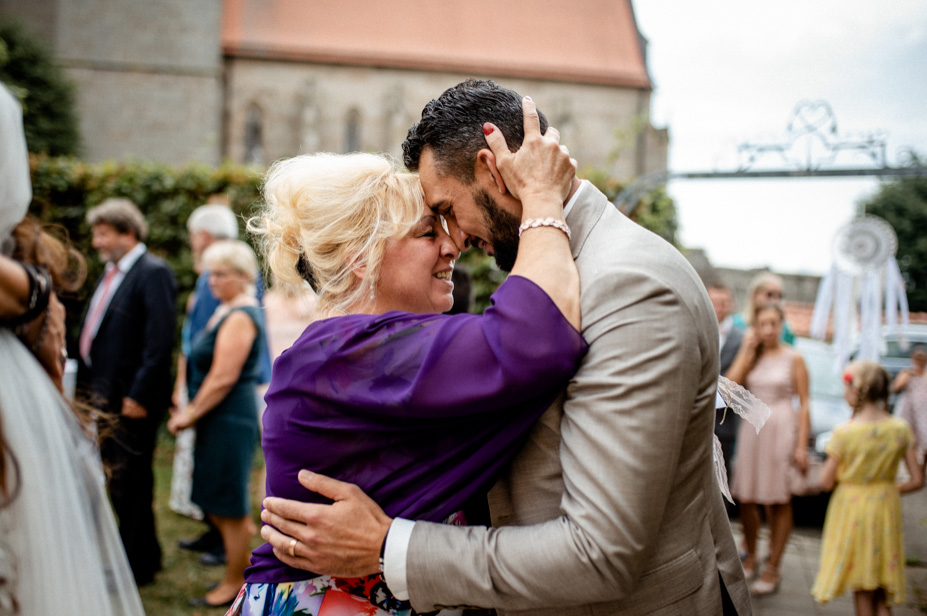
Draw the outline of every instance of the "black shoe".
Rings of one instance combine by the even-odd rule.
[[[156,564],[155,566],[146,568],[145,570],[133,571],[133,574],[137,587],[147,586],[155,583],[155,575],[162,570],[161,564]]]
[[[136,586],[139,588],[153,584],[155,581],[155,573],[145,575],[137,576],[135,578]]]
[[[224,551],[221,546],[218,550],[207,552],[201,555],[198,561],[202,566],[221,566],[226,564],[226,557]]]
[[[194,539],[185,539],[178,541],[177,545],[181,549],[197,552],[211,552],[217,548],[222,549],[222,541],[220,533],[216,529],[210,528],[200,536]]]

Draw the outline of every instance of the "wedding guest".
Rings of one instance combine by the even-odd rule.
[[[851,419],[835,428],[827,445],[827,460],[821,476],[821,488],[828,491],[838,484],[829,501],[822,536],[819,570],[811,591],[816,600],[823,604],[849,590],[853,591],[856,616],[883,616],[891,614],[891,606],[905,603],[906,570],[900,564],[906,562],[901,496],[921,489],[924,484],[923,472],[916,459],[910,426],[903,420],[892,416],[888,409],[889,375],[874,361],[858,361],[850,364],[844,372],[845,393],[844,398],[853,410]],[[907,470],[907,480],[895,483],[902,460]]]
[[[760,524],[759,507],[764,505],[770,529],[769,558],[759,577],[750,589],[755,596],[767,595],[777,591],[781,580],[780,564],[792,527],[790,467],[803,474],[807,471],[808,463],[807,447],[810,430],[808,373],[801,355],[780,340],[785,315],[777,303],[756,307],[752,327],[745,332],[740,350],[728,372],[728,378],[744,386],[770,408],[771,414],[758,435],[749,422],[742,422],[737,437],[738,446],[734,462],[731,492],[739,502],[747,555],[743,563],[744,573],[749,578],[755,577],[759,564],[757,553],[757,538]],[[797,412],[792,403],[796,395],[800,404]]]
[[[140,586],[152,583],[162,564],[153,508],[154,480],[152,465],[157,431],[170,404],[172,351],[174,338],[176,285],[173,273],[164,261],[150,253],[143,242],[147,238],[148,226],[137,206],[127,199],[109,199],[87,211],[86,218],[93,235],[92,243],[106,267],[104,275],[97,285],[82,323],[79,340],[78,392],[88,396],[90,404],[117,418],[113,434],[102,443],[103,460],[110,469],[109,491],[119,522],[120,534],[137,582]]]
[[[183,412],[187,402],[187,360],[193,340],[202,331],[220,302],[209,289],[209,273],[203,264],[203,254],[214,242],[238,238],[238,218],[226,204],[208,203],[197,208],[191,213],[187,221],[188,237],[197,278],[194,289],[188,298],[181,334],[181,351],[178,357],[177,370],[171,408],[172,412]],[[200,560],[203,565],[224,565],[225,557],[221,535],[190,499],[193,469],[193,444],[195,440],[195,429],[191,428],[179,433],[176,438],[172,474],[170,507],[174,511],[205,522],[208,528],[198,537],[178,540],[178,548],[204,553]]]
[[[758,308],[771,303],[780,304],[783,298],[783,281],[781,277],[771,272],[761,272],[752,278],[749,284],[746,298],[744,312],[733,315],[733,325],[742,331],[753,325],[753,318]],[[787,321],[783,321],[781,337],[782,342],[789,344],[794,343],[794,335]]]
[[[744,333],[733,325],[733,299],[731,289],[726,285],[720,282],[715,282],[708,286],[707,290],[718,321],[719,337],[719,347],[720,375],[725,376],[739,351]],[[718,437],[722,447],[724,462],[729,474],[732,469],[732,460],[736,445],[736,440],[740,419],[735,413],[729,412],[725,409],[717,409],[716,414],[715,433]],[[729,513],[733,507],[728,507]]]
[[[203,597],[191,600],[192,605],[215,607],[230,604],[245,581],[243,575],[248,562],[250,537],[255,533],[251,515],[249,483],[254,451],[258,440],[258,413],[255,393],[260,373],[260,354],[265,345],[263,314],[257,302],[255,284],[258,268],[256,257],[248,245],[238,240],[223,240],[212,244],[204,253],[203,262],[209,272],[210,290],[220,303],[200,335],[193,341],[188,360],[188,403],[183,411],[172,415],[167,427],[174,434],[193,425],[197,428],[194,455],[192,501],[201,508],[221,534],[226,557],[225,572],[221,582]]]
[[[911,367],[900,372],[891,383],[891,392],[901,394],[895,408],[895,414],[909,423],[914,433],[914,450],[922,467],[922,471],[927,468],[927,369],[927,349],[919,345],[914,347],[911,357],[912,363]]]

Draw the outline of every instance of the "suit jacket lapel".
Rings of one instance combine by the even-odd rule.
[[[144,252],[135,262],[132,266],[125,274],[120,284],[113,294],[100,322],[100,329],[105,324],[113,311],[130,291],[131,287],[135,284],[135,279],[143,268],[141,265],[142,261],[148,256]]]

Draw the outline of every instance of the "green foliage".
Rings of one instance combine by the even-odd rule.
[[[630,219],[657,234],[672,244],[677,246],[678,218],[674,201],[666,192],[665,187],[658,187],[645,194],[631,211]],[[626,186],[602,169],[591,168],[582,171],[580,175],[585,177],[609,198],[613,202]]]
[[[23,107],[23,119],[29,152],[46,153],[53,156],[76,155],[81,144],[75,107],[74,87],[58,66],[54,64],[50,52],[32,37],[20,26],[12,22],[1,22],[0,27],[0,82],[4,82],[20,100]]]
[[[902,274],[905,279],[909,305],[912,311],[927,311],[927,232],[927,176],[917,178],[906,178],[883,184],[877,193],[862,203],[867,214],[878,216],[889,222],[897,234],[898,240],[897,257]]]
[[[650,118],[648,112],[642,112],[635,115],[631,120],[630,124],[626,126],[617,128],[613,130],[614,145],[610,151],[607,159],[610,164],[612,164],[619,160],[625,151],[633,149],[639,136],[647,130],[650,125]]]
[[[179,292],[177,316],[179,327],[187,297],[194,286],[196,277],[186,231],[186,221],[192,211],[206,202],[211,195],[226,194],[233,210],[244,217],[250,215],[259,200],[260,174],[253,169],[230,165],[214,168],[203,165],[193,165],[179,169],[155,163],[84,163],[75,159],[40,155],[31,157],[33,196],[30,213],[45,223],[52,223],[62,228],[79,251],[86,257],[89,271],[88,280],[77,298],[65,298],[71,326],[79,322],[82,306],[102,272],[102,267],[91,245],[90,230],[84,219],[87,209],[110,197],[126,197],[139,206],[149,225],[149,237],[146,242],[149,250],[167,261],[177,277]]]
[[[458,266],[464,267],[471,273],[474,299],[471,313],[482,313],[490,304],[490,297],[506,278],[507,274],[496,267],[494,260],[479,249],[471,248],[463,253],[458,261]]]

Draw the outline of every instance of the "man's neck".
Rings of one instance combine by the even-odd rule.
[[[127,271],[137,261],[144,249],[142,242],[136,242],[121,256],[116,260],[113,264],[123,271]]]

